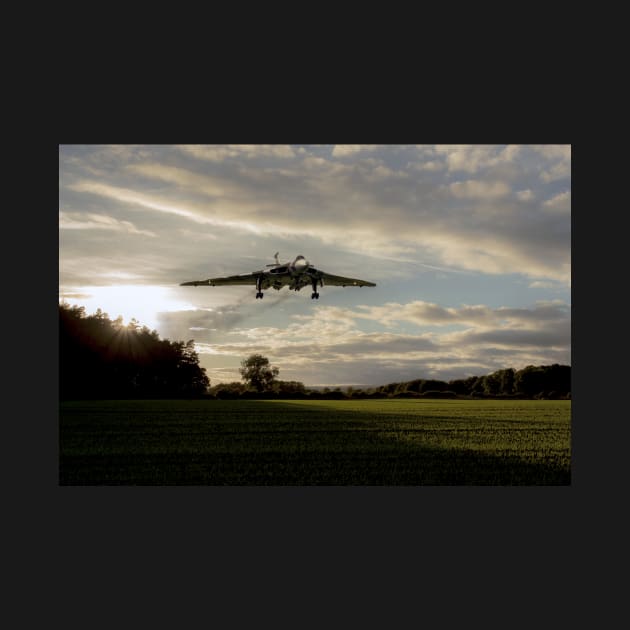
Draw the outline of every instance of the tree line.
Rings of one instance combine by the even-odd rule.
[[[159,337],[158,333],[140,325],[134,318],[125,326],[121,316],[113,321],[99,309],[92,315],[86,315],[84,307],[60,303],[59,308],[59,353],[60,357],[59,390],[61,399],[84,398],[120,398],[191,397],[206,393],[210,385],[205,369],[199,366],[193,340],[173,342]]]
[[[410,381],[392,383],[365,391],[360,390],[352,392],[353,396],[364,393],[380,396],[403,397],[424,397],[447,398],[465,397],[484,398],[527,398],[550,399],[571,399],[571,366],[567,365],[553,364],[537,366],[530,365],[518,371],[512,368],[502,369],[486,375],[446,381],[430,379],[417,379]]]
[[[84,307],[59,303],[60,399],[83,398],[161,398],[206,396],[213,398],[331,398],[335,399],[358,398],[453,398],[462,397],[485,398],[526,398],[567,399],[571,397],[571,366],[558,364],[537,366],[530,365],[520,370],[509,368],[496,371],[490,374],[446,381],[431,379],[419,379],[366,388],[339,388],[307,389],[302,382],[278,380],[279,369],[261,354],[253,354],[242,361],[240,371],[242,382],[222,383],[211,387],[205,369],[200,366],[193,339],[186,342],[160,339],[158,333],[140,325],[134,318],[125,326],[121,316],[113,321],[99,309],[92,315],[86,315]]]
[[[344,390],[340,387],[315,390],[306,388],[302,382],[277,380],[278,368],[270,365],[268,359],[260,355],[252,355],[241,362],[240,372],[244,382],[222,383],[210,388],[209,395],[219,398],[236,398],[247,397],[353,399],[362,398],[512,398],[571,399],[571,366],[557,364],[537,366],[530,365],[520,370],[509,368],[496,371],[490,374],[446,381],[431,379],[418,379],[362,389],[349,387]]]

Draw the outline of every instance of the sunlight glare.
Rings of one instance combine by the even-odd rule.
[[[185,310],[194,310],[195,306],[174,298],[172,288],[167,287],[148,285],[115,285],[111,286],[87,286],[77,288],[78,297],[60,295],[60,299],[71,305],[84,306],[88,315],[94,314],[98,308],[109,316],[110,320],[115,320],[120,314],[123,318],[123,322],[127,325],[133,317],[139,322],[140,326],[146,326],[152,330],[158,330],[158,313]]]

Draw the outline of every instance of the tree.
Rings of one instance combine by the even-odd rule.
[[[125,327],[120,317],[113,321],[99,308],[94,315],[87,316],[84,307],[72,307],[60,302],[59,311],[60,397],[64,399],[77,398],[127,398],[183,396],[197,396],[205,393],[210,384],[204,368],[199,366],[193,340],[176,342],[160,339],[158,333],[142,326],[134,319]]]
[[[520,394],[530,397],[543,394],[545,388],[544,375],[544,366],[537,366],[529,365],[515,373],[514,386],[515,390]]]
[[[217,398],[228,399],[233,399],[241,397],[247,387],[244,384],[239,382],[231,382],[229,383],[221,383],[210,388],[209,393]]]
[[[504,395],[510,395],[513,393],[515,376],[515,370],[512,368],[506,368],[508,369],[503,369],[496,372],[495,373],[500,383],[500,393]]]
[[[501,382],[496,372],[483,376],[483,388],[485,396],[497,396],[500,392]]]
[[[304,396],[306,393],[306,389],[303,383],[299,381],[283,381],[279,380],[275,382],[273,387],[275,392],[280,396]]]
[[[252,388],[259,392],[267,391],[273,388],[274,381],[279,372],[278,367],[270,367],[269,363],[269,359],[259,354],[253,354],[241,362],[241,367],[239,371],[244,381]]]

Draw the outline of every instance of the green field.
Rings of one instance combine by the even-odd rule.
[[[187,400],[70,401],[60,403],[59,432],[59,485],[440,485],[569,485],[571,481],[571,401],[525,400],[382,400],[315,401]]]

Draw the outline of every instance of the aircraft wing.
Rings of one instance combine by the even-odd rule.
[[[256,285],[257,278],[265,273],[250,273],[248,274],[243,274],[225,277],[213,278],[204,280],[185,282],[180,284],[180,286],[211,286],[234,285]]]
[[[319,272],[319,276],[323,281],[324,285],[339,286],[356,286],[363,287],[361,286],[373,287],[377,285],[371,282],[358,279],[343,277],[330,274],[323,272]]]

